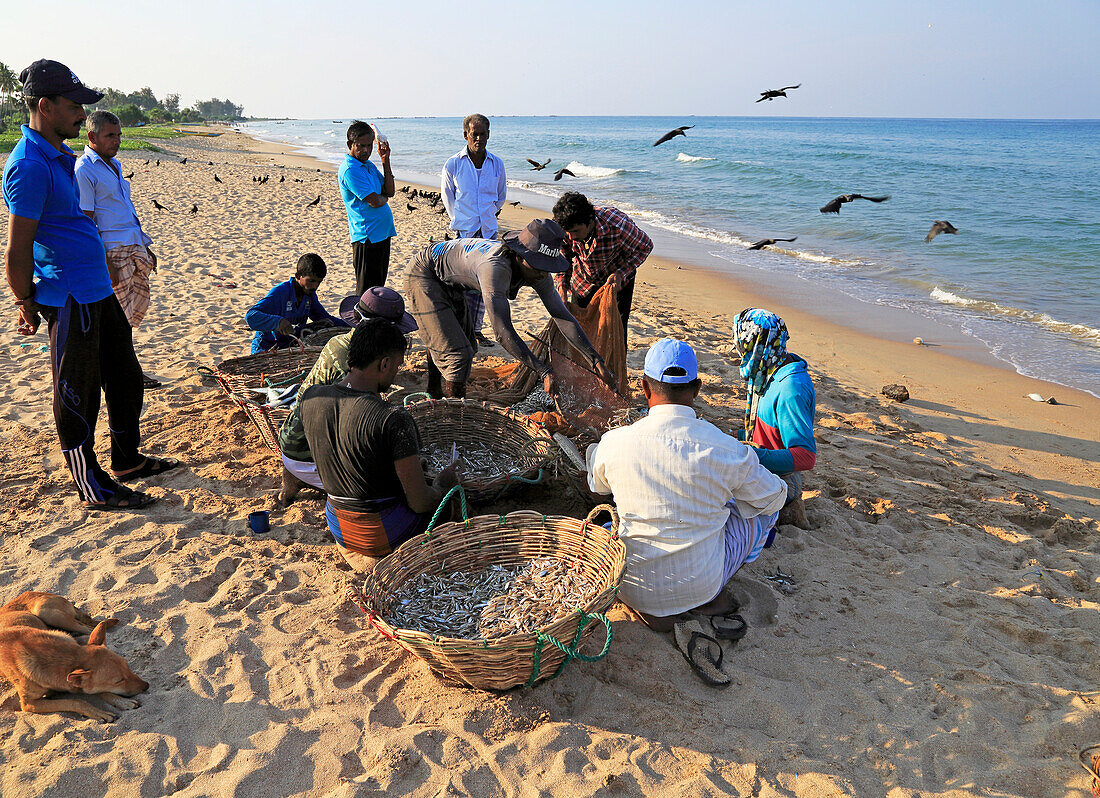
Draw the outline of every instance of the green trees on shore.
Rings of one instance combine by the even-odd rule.
[[[215,98],[194,103],[191,107],[180,109],[180,94],[170,93],[159,99],[149,86],[129,93],[108,87],[95,89],[104,94],[103,100],[89,108],[109,110],[118,115],[123,125],[129,126],[147,123],[198,122],[206,120],[233,121],[243,119],[243,106],[234,103],[228,99],[222,100]],[[27,113],[22,101],[22,87],[18,79],[19,74],[0,61],[0,132],[27,122]]]

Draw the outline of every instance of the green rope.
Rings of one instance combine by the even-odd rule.
[[[542,480],[543,474],[543,470],[540,468],[536,477],[534,478],[526,478],[521,475],[512,475],[509,480],[522,482],[528,484],[539,484]]]
[[[451,488],[441,501],[434,513],[425,532],[429,538],[439,519],[446,507],[451,497],[457,492],[460,498],[461,512],[465,523],[469,524],[469,516],[465,491],[462,486],[459,484]]]
[[[409,394],[404,397],[403,404],[404,407],[407,407],[415,397],[424,397],[430,400],[434,398],[429,393],[425,392],[415,392]]]
[[[535,635],[536,639],[531,676],[524,686],[529,687],[539,678],[541,670],[541,655],[544,644],[549,644],[561,651],[564,656],[561,664],[551,678],[555,678],[562,672],[569,661],[575,659],[585,662],[596,662],[606,657],[610,649],[612,641],[612,628],[606,616],[600,613],[586,613],[580,610],[575,610],[579,616],[577,629],[571,643],[567,646],[552,636],[536,630]],[[577,651],[586,626],[591,620],[597,620],[604,624],[606,633],[604,646],[598,654],[590,656]]]
[[[196,373],[200,376],[206,378],[212,378],[216,377],[216,373],[212,368],[205,366],[200,366],[196,368]]]
[[[310,370],[306,369],[296,373],[284,380],[277,382],[272,381],[269,377],[263,380],[267,387],[278,387],[292,384],[296,382],[301,382],[308,374]]]

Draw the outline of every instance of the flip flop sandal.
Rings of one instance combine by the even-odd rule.
[[[709,621],[716,637],[721,640],[738,641],[746,635],[749,627],[747,621],[739,614],[732,613],[722,616],[710,616]]]
[[[142,509],[155,502],[156,498],[137,491],[130,491],[124,494],[112,494],[108,499],[101,503],[84,503],[86,510],[97,512],[127,512]]]
[[[733,679],[721,669],[724,653],[718,640],[702,631],[702,626],[698,621],[694,620],[676,624],[673,631],[675,645],[699,678],[710,687],[728,687]],[[712,655],[712,646],[719,650],[716,658]],[[705,645],[700,647],[700,641]]]
[[[182,466],[182,462],[172,458],[158,458],[150,456],[146,456],[144,464],[136,470],[122,474],[114,474],[115,479],[126,483],[161,474],[173,470]]]
[[[156,389],[161,387],[161,382],[153,378],[147,376],[143,376],[143,389],[148,390]]]

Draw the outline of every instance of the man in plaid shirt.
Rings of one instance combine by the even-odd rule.
[[[596,292],[608,283],[618,292],[617,303],[625,335],[632,302],[636,271],[652,251],[653,244],[649,236],[638,227],[629,216],[612,207],[593,207],[585,196],[576,192],[566,192],[553,207],[554,220],[569,234],[562,251],[570,260],[570,269],[555,277],[559,292],[565,300],[571,299],[580,307],[586,307]]]

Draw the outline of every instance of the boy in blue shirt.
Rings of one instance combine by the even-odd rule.
[[[327,274],[326,264],[320,256],[309,252],[299,259],[294,278],[276,286],[246,313],[245,320],[249,327],[255,331],[251,347],[252,354],[273,349],[289,348],[295,342],[291,335],[298,336],[308,321],[321,322],[323,326],[350,327],[343,319],[330,315],[320,304],[315,293]]]

